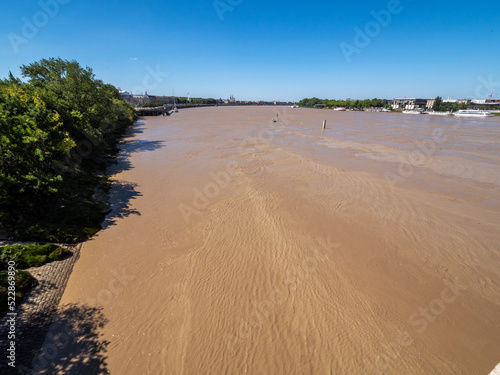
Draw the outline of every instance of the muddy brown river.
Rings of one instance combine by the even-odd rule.
[[[500,361],[500,118],[472,119],[449,117],[266,107],[215,107],[186,109],[167,117],[144,118],[134,125],[123,140],[118,164],[112,167],[114,186],[111,191],[112,210],[101,233],[84,243],[59,309],[72,305],[97,308],[101,320],[92,337],[92,350],[74,351],[73,360],[64,347],[53,360],[52,370],[85,369],[88,361],[105,373],[121,374],[489,374]],[[77,334],[73,341],[84,348],[89,335]]]

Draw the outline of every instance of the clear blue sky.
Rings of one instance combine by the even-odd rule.
[[[30,1],[5,1],[0,16],[0,77],[6,77],[10,68],[15,75],[19,75],[19,66],[48,57],[73,59],[92,68],[99,79],[135,93],[146,88],[149,94],[170,95],[174,89],[177,96],[228,98],[231,93],[240,100],[296,100],[314,96],[333,99],[357,98],[430,97],[440,96],[458,98],[485,96],[492,89],[500,95],[500,2],[491,0],[478,2],[401,0],[389,23],[377,30],[371,12],[387,11],[390,1],[341,1],[185,0],[181,1],[77,0],[54,0]],[[355,45],[356,27],[364,31],[367,25],[372,26],[369,43]],[[350,55],[350,64],[341,49],[341,43],[349,44],[360,52]],[[233,8],[224,12],[222,21],[213,4]],[[35,24],[35,31],[23,26],[26,20]],[[50,8],[42,7],[43,3],[52,4]],[[157,71],[157,80],[151,72]]]

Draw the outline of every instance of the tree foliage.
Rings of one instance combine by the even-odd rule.
[[[216,104],[218,100],[211,98],[190,98],[190,102],[187,97],[176,97],[176,102],[179,104],[200,104],[209,105]]]
[[[438,96],[435,100],[433,107],[433,110],[439,112],[444,112],[455,111],[453,112],[463,109],[467,109],[468,105],[465,103],[447,102],[443,102],[442,97]]]
[[[374,107],[383,107],[383,100],[378,98],[361,100],[337,100],[321,99],[314,97],[312,98],[307,98],[303,99],[299,102],[299,106],[304,107],[313,107],[316,105],[321,104],[328,108],[345,107],[345,108],[360,109]]]
[[[118,135],[136,119],[132,108],[122,100],[116,88],[97,79],[90,68],[82,68],[77,62],[52,58],[21,66],[21,72],[27,83],[13,77],[0,81],[0,231],[19,238],[54,240],[76,240],[99,230],[99,222],[102,218],[103,204],[93,199],[94,191],[102,182],[96,173],[105,168],[105,159],[113,152]]]

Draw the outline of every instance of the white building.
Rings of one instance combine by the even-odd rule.
[[[470,100],[466,99],[452,99],[451,97],[447,97],[449,98],[445,100],[442,100],[443,103],[451,103],[466,104],[470,104]]]
[[[393,99],[392,108],[394,109],[398,109],[413,110],[418,108],[425,109],[427,105],[428,101],[428,99],[411,98],[395,98]]]
[[[132,97],[132,94],[127,91],[121,90],[119,90],[119,92],[122,97],[124,101],[130,102]]]

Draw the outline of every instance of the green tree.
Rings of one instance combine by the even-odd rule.
[[[95,189],[106,180],[102,176],[106,158],[114,152],[117,140],[122,131],[136,119],[133,109],[123,101],[115,87],[96,79],[90,68],[81,68],[77,62],[51,58],[20,67],[22,74],[29,82],[24,83],[10,75],[9,79],[0,82],[0,229],[19,238],[38,240],[55,240],[64,241],[78,239],[94,233],[103,217],[104,204],[94,198]]]
[[[38,89],[41,97],[47,103],[47,107],[58,110],[64,128],[76,142],[89,141],[93,146],[91,151],[85,158],[99,158],[107,147],[94,147],[99,144],[105,145],[114,139],[114,133],[120,125],[114,121],[108,115],[115,105],[119,105],[132,119],[133,113],[126,103],[122,101],[117,89],[113,86],[96,79],[91,68],[83,68],[74,60],[69,61],[58,58],[40,60],[28,65],[21,66],[21,72],[31,85]]]
[[[434,103],[433,108],[434,111],[441,111],[442,101],[442,97],[438,96],[437,96]]]
[[[40,97],[37,88],[27,85],[20,85],[15,82],[3,81],[0,85],[0,163],[1,168],[0,179],[0,224],[10,221],[11,225],[17,225],[24,216],[41,214],[38,209],[41,202],[49,199],[57,193],[61,185],[62,176],[54,171],[52,163],[56,160],[62,161],[76,144],[62,128],[61,117],[57,111],[47,108],[46,104]],[[13,210],[18,213],[12,215]]]

